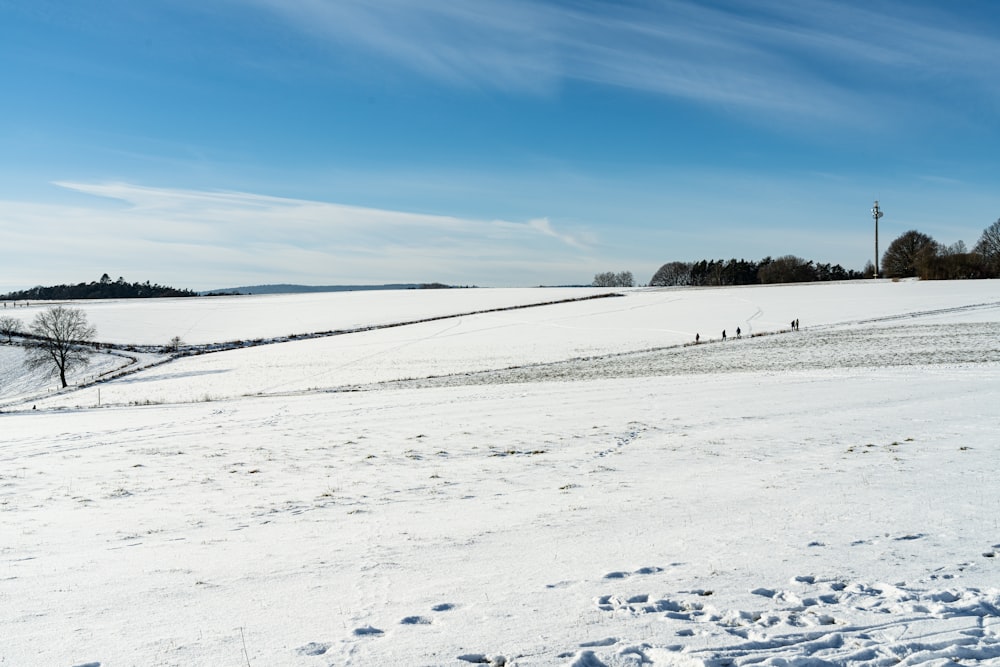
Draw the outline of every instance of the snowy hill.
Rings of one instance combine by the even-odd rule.
[[[0,664],[501,665],[985,665],[1000,662],[1000,445],[995,407],[1000,403],[1000,289],[996,282],[871,282],[722,289],[634,289],[619,297],[492,312],[186,357],[114,381],[11,406],[0,417],[0,628]],[[383,324],[550,300],[550,291],[447,290],[412,301],[392,292],[271,297],[226,297],[192,313],[172,304],[87,304],[100,338],[129,343],[158,342],[176,332],[197,343]]]

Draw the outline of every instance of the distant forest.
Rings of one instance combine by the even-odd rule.
[[[650,286],[722,286],[779,283],[848,280],[872,277],[873,269],[866,272],[845,269],[841,265],[819,264],[791,255],[776,258],[766,257],[759,261],[741,259],[719,260],[702,260],[695,262],[671,261],[660,267],[649,282]]]
[[[1000,218],[984,230],[971,252],[961,240],[947,247],[917,230],[909,230],[892,241],[881,258],[879,276],[893,279],[915,277],[926,280],[981,279],[1000,277]],[[662,265],[650,280],[650,286],[720,286],[848,280],[875,277],[875,267],[870,260],[862,271],[848,270],[839,265],[817,263],[790,254],[776,258],[767,257],[759,261],[735,260],[702,260],[694,262],[673,261]]]
[[[130,283],[119,277],[117,281],[112,281],[108,274],[104,274],[99,281],[69,285],[59,285],[48,287],[37,286],[26,290],[13,292],[0,296],[1,300],[33,300],[37,301],[50,300],[129,298],[176,297],[198,296],[196,292],[184,289],[178,289],[157,284],[151,284],[148,280],[143,283],[138,282]]]

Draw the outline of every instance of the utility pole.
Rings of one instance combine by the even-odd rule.
[[[874,278],[879,278],[879,261],[878,238],[878,224],[879,218],[883,217],[883,211],[880,209],[878,200],[875,200],[873,208],[871,209],[875,224],[875,246],[874,269]]]

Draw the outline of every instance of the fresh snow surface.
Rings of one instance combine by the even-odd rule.
[[[1000,665],[1000,282],[870,282],[722,289],[635,289],[620,297],[490,313],[181,358],[119,379],[49,396],[15,365],[17,350],[0,346],[1,379],[22,378],[0,414],[0,665],[353,665],[776,666]],[[494,307],[551,300],[547,290],[453,290],[430,293],[398,318],[400,294],[364,293],[363,312],[317,320],[272,296],[217,301],[214,323],[189,338],[201,343],[349,328],[483,310],[464,295],[479,293]],[[133,338],[99,328],[99,339],[130,343],[162,342],[162,303],[110,302],[104,306]]]
[[[83,309],[98,332],[98,340],[111,343],[153,345],[165,345],[176,335],[189,344],[217,343],[239,339],[255,339],[388,324],[445,315],[614,293],[608,288],[467,289],[443,289],[384,290],[375,296],[369,291],[266,295],[230,295],[218,297],[75,301],[71,306]],[[4,309],[3,314],[17,317],[28,325],[36,314],[51,304],[44,302],[31,302],[28,307]]]

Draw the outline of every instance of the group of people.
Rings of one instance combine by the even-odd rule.
[[[791,322],[791,329],[795,331],[799,331],[799,321],[797,318]],[[727,341],[727,333],[725,329],[722,332],[721,337],[722,341]],[[736,338],[741,338],[741,328],[737,326],[736,331]],[[695,340],[696,344],[700,342],[700,333],[696,333]]]
[[[741,331],[740,327],[737,327],[736,332],[736,338],[741,338]],[[723,330],[721,337],[723,341],[727,340],[727,335],[726,330]],[[695,339],[695,343],[700,343],[700,333],[696,333]]]
[[[722,332],[722,336],[721,337],[723,341],[727,340],[727,334],[725,328]],[[737,327],[736,332],[736,338],[741,338],[741,331],[740,327]],[[698,342],[698,336],[696,333],[696,342]]]

